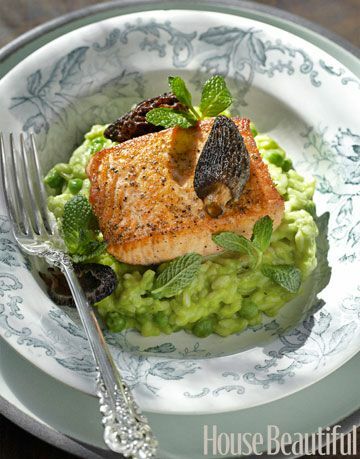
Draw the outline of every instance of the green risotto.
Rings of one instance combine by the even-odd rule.
[[[202,338],[214,332],[224,337],[261,323],[265,315],[273,317],[294,295],[261,273],[261,265],[255,269],[251,268],[246,255],[226,253],[203,259],[198,275],[181,293],[169,298],[157,299],[151,294],[156,274],[164,268],[165,263],[156,269],[142,266],[132,266],[120,262],[105,252],[89,261],[110,266],[115,271],[118,281],[115,292],[95,305],[110,331],[119,332],[126,328],[135,328],[144,336],[167,334],[184,329]],[[263,254],[263,263],[293,265],[301,271],[302,279],[306,279],[316,266],[316,244],[317,228],[313,218],[315,207],[312,199],[315,186],[314,180],[306,180],[291,167],[291,161],[275,141],[266,135],[258,134],[254,128],[255,140],[278,191],[285,199],[285,212],[281,225],[273,232],[270,245]],[[85,136],[83,144],[75,150],[68,163],[57,164],[49,173],[45,180],[49,187],[50,194],[48,204],[57,219],[61,220],[65,203],[78,193],[88,196],[90,184],[85,169],[91,155],[104,148],[114,145],[113,141],[103,138],[104,126],[96,125]]]

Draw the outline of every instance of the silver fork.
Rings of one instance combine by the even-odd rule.
[[[14,238],[25,253],[44,258],[49,264],[59,267],[65,275],[73,296],[97,366],[97,390],[104,429],[104,441],[111,450],[136,459],[150,459],[156,456],[157,443],[146,418],[141,412],[129,389],[122,379],[113,360],[93,310],[86,297],[75,274],[70,257],[65,253],[62,241],[58,233],[56,223],[48,211],[46,193],[43,182],[34,136],[26,143],[24,135],[20,133],[19,148],[15,145],[14,136],[10,133],[10,154],[6,156],[3,135],[0,133],[0,149],[3,189]]]

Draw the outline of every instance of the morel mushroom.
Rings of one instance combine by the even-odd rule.
[[[194,180],[194,188],[198,197],[203,200],[205,210],[211,217],[215,218],[219,216],[224,212],[226,204],[230,201],[237,201],[240,197],[243,190],[250,176],[250,158],[243,139],[234,122],[229,118],[225,116],[218,116],[215,120],[213,126],[199,158],[195,171]]]
[[[160,96],[143,101],[137,105],[130,111],[111,124],[105,129],[104,134],[105,137],[119,143],[124,142],[132,138],[138,137],[152,132],[156,132],[165,128],[153,125],[146,120],[146,114],[151,110],[155,108],[169,108],[182,111],[187,111],[187,108],[179,102],[175,95],[171,93],[167,93]]]

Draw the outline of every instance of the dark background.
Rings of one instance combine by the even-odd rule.
[[[356,46],[360,47],[360,0],[257,0],[258,3],[277,7],[317,23],[344,38]],[[101,2],[94,0],[0,0],[0,47],[4,46],[19,35],[44,22],[58,17],[71,11]],[[68,454],[45,443],[22,430],[0,415],[0,459],[72,459],[76,457]],[[360,456],[360,429],[358,429],[358,451]],[[322,455],[317,458],[331,457]]]
[[[257,0],[258,3],[276,7],[298,15],[319,24],[351,42],[356,46],[360,46],[360,0]],[[42,23],[77,9],[103,2],[95,0],[0,0],[0,47],[9,42],[21,34]]]

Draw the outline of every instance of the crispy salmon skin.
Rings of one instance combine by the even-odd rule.
[[[250,177],[238,202],[228,204],[223,214],[217,218],[210,217],[204,210],[203,201],[195,194],[193,182],[196,163],[212,127],[214,119],[201,120],[195,127],[186,129],[175,127],[129,140],[117,146],[100,151],[93,156],[88,164],[87,173],[91,182],[90,201],[105,239],[108,243],[108,252],[120,261],[132,264],[148,265],[166,261],[190,252],[208,255],[221,250],[211,239],[212,234],[224,231],[232,231],[250,238],[255,221],[266,215],[271,216],[275,228],[280,224],[284,211],[283,199],[275,188],[268,171],[266,164],[262,161],[250,129],[249,119],[232,118],[243,138],[250,157]]]

